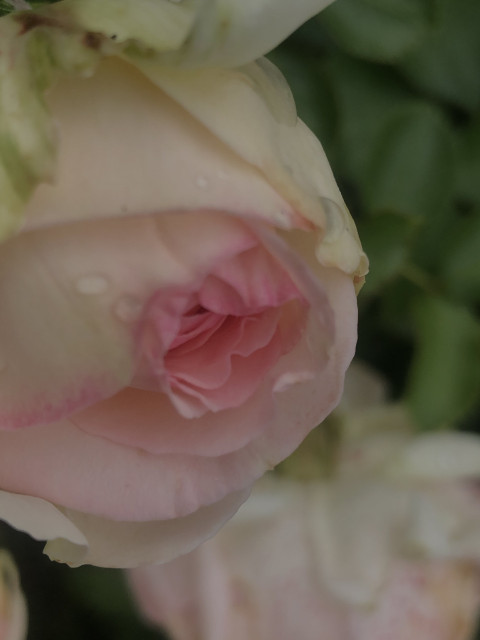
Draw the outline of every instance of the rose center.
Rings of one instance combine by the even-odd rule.
[[[276,362],[296,344],[304,328],[307,309],[300,293],[286,273],[265,251],[256,247],[234,258],[207,276],[197,291],[182,289],[157,291],[148,302],[139,326],[140,363],[132,384],[137,388],[166,392],[183,416],[195,417],[209,411],[216,411],[240,405],[259,387]],[[244,267],[251,262],[256,263],[259,268],[254,275]]]

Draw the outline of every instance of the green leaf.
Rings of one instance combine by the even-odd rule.
[[[432,20],[435,0],[356,0],[343,0],[335,3],[321,14],[320,19],[340,47],[347,52],[355,56],[373,61],[390,62],[397,60],[422,42],[427,36]]]
[[[362,240],[363,247],[370,260],[370,270],[362,292],[362,296],[375,293],[396,276],[405,264],[408,257],[410,242],[416,226],[411,219],[400,216],[387,214],[378,218],[371,218],[360,221],[358,228],[359,234]]]
[[[458,212],[449,200],[442,203],[435,209],[433,209],[424,217],[422,226],[417,236],[412,253],[412,261],[419,267],[435,275],[442,266],[451,241],[452,231],[458,223],[459,217]]]
[[[449,251],[444,259],[442,274],[445,280],[448,291],[452,297],[470,304],[480,303],[480,209],[465,219],[460,219],[451,234]]]
[[[0,16],[2,16],[10,13],[14,10],[11,4],[8,2],[4,0],[0,0]]]
[[[401,64],[401,68],[410,81],[422,90],[430,93],[439,98],[470,110],[477,108],[480,104],[480,2],[476,0],[441,0],[443,10],[439,24],[423,41],[420,47],[405,57]]]
[[[411,102],[411,96],[390,71],[365,62],[358,61],[337,55],[328,60],[326,67],[338,115],[339,143],[339,155],[343,161],[345,173],[356,182],[362,183],[365,179],[366,169],[370,161],[374,146],[382,129],[396,113]]]
[[[315,57],[298,55],[284,48],[280,47],[267,56],[281,70],[290,86],[295,99],[298,115],[317,136],[327,150],[332,145],[336,118],[333,96],[322,68]]]
[[[413,302],[418,296],[418,283],[414,283],[411,278],[397,278],[382,290],[382,294],[379,300],[379,304],[378,311],[382,327],[387,334],[399,337],[410,347],[413,341],[412,310]],[[406,350],[403,346],[402,358],[407,362],[410,357],[410,353]],[[395,369],[399,363],[395,362]],[[398,353],[396,357],[398,361]]]
[[[372,151],[371,160],[366,170],[366,180],[364,186],[364,197],[367,208],[374,213],[388,212],[420,217],[428,217],[432,220],[436,212],[453,198],[454,150],[452,134],[448,123],[441,111],[426,103],[420,102],[398,111],[383,128]]]
[[[26,2],[25,0],[0,0],[0,16],[7,15],[15,11],[21,11],[26,10],[31,8],[31,4]]]
[[[450,425],[464,416],[479,398],[480,384],[480,324],[463,307],[455,306],[444,299],[432,296],[418,298],[415,308],[414,315],[418,339],[417,348],[411,368],[408,383],[406,397],[413,414],[422,426],[429,429]]]
[[[475,117],[464,130],[460,133],[459,145],[458,149],[459,153],[459,163],[458,170],[456,174],[456,192],[461,201],[467,204],[472,204],[480,206],[480,113],[477,113]],[[479,84],[480,82],[480,66],[479,68]]]

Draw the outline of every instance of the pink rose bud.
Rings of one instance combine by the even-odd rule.
[[[27,614],[25,601],[20,587],[18,573],[14,563],[10,555],[7,551],[0,549],[0,640],[26,640]]]
[[[352,222],[318,141],[297,117],[288,88],[278,71],[265,61],[239,69],[179,70],[164,65],[99,35],[80,31],[75,46],[88,50],[88,79],[62,73],[45,96],[55,127],[38,105],[43,134],[58,137],[57,166],[52,183],[37,186],[23,213],[23,225],[0,246],[1,357],[0,420],[0,517],[48,542],[47,555],[75,566],[84,563],[119,567],[166,561],[191,550],[228,520],[246,498],[253,482],[292,452],[304,438],[337,404],[355,345],[357,313],[355,287],[361,283],[367,264]],[[41,28],[41,39],[31,41],[58,53],[54,46],[62,33],[62,6],[52,5],[49,23],[30,12],[17,20],[12,59],[24,60],[21,46]],[[20,167],[24,147],[38,140],[25,128],[18,137]],[[40,161],[21,175],[27,181]]]

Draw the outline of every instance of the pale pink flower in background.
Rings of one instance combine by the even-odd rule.
[[[319,142],[297,118],[290,92],[278,70],[264,60],[236,69],[183,70],[162,66],[150,55],[131,54],[108,39],[108,55],[89,71],[88,79],[62,75],[46,95],[60,143],[54,182],[37,186],[23,213],[23,226],[0,246],[1,355],[0,430],[0,518],[48,542],[47,555],[75,566],[83,563],[120,567],[167,561],[194,548],[227,521],[246,498],[254,481],[291,453],[305,437],[337,405],[356,342],[356,290],[367,267],[357,234]],[[12,24],[27,39],[39,23],[43,30],[38,46],[50,41],[49,57],[61,32],[63,6],[88,13],[96,4],[82,2],[51,5],[53,27],[30,12]],[[85,33],[80,45],[96,56],[103,45]],[[27,127],[18,138],[19,156],[31,139]],[[24,61],[16,39],[11,59]],[[24,166],[19,185],[31,175]]]
[[[310,438],[285,464],[285,476],[271,475],[260,482],[247,503],[221,532],[193,552],[163,566],[142,568],[130,572],[130,580],[141,611],[148,620],[169,630],[175,640],[367,640],[468,640],[473,637],[480,599],[480,495],[474,481],[480,477],[480,440],[475,436],[451,432],[413,436],[407,412],[400,406],[382,404],[366,407],[368,396],[379,399],[381,386],[372,387],[367,383],[362,399],[362,410],[350,395],[337,414],[343,436],[339,450],[330,452],[336,460],[334,473],[323,479],[299,481],[290,476],[302,476],[313,467],[312,451],[319,444]],[[322,465],[317,455],[317,469]]]
[[[7,551],[0,549],[0,640],[25,640],[27,632],[27,612],[25,600],[21,589],[17,570],[13,560]]]

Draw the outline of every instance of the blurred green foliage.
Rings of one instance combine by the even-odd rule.
[[[453,427],[479,430],[480,370],[480,84],[480,3],[474,0],[339,0],[297,32],[271,55],[293,87],[299,114],[321,138],[371,261],[371,271],[360,297],[359,355],[377,367],[389,378],[395,396],[406,399],[419,429]]]
[[[359,298],[360,312],[358,355],[384,373],[391,385],[394,396],[406,399],[420,429],[461,428],[480,431],[480,37],[480,4],[479,0],[340,0],[300,29],[269,56],[285,73],[297,101],[298,112],[323,143],[371,261],[371,273]],[[0,543],[14,549],[30,604],[30,640],[50,640],[54,638],[120,640],[163,638],[161,634],[143,627],[133,609],[121,572],[87,568],[75,570],[52,564],[40,555],[39,545],[7,528],[0,530]],[[0,0],[0,14],[9,4]]]

